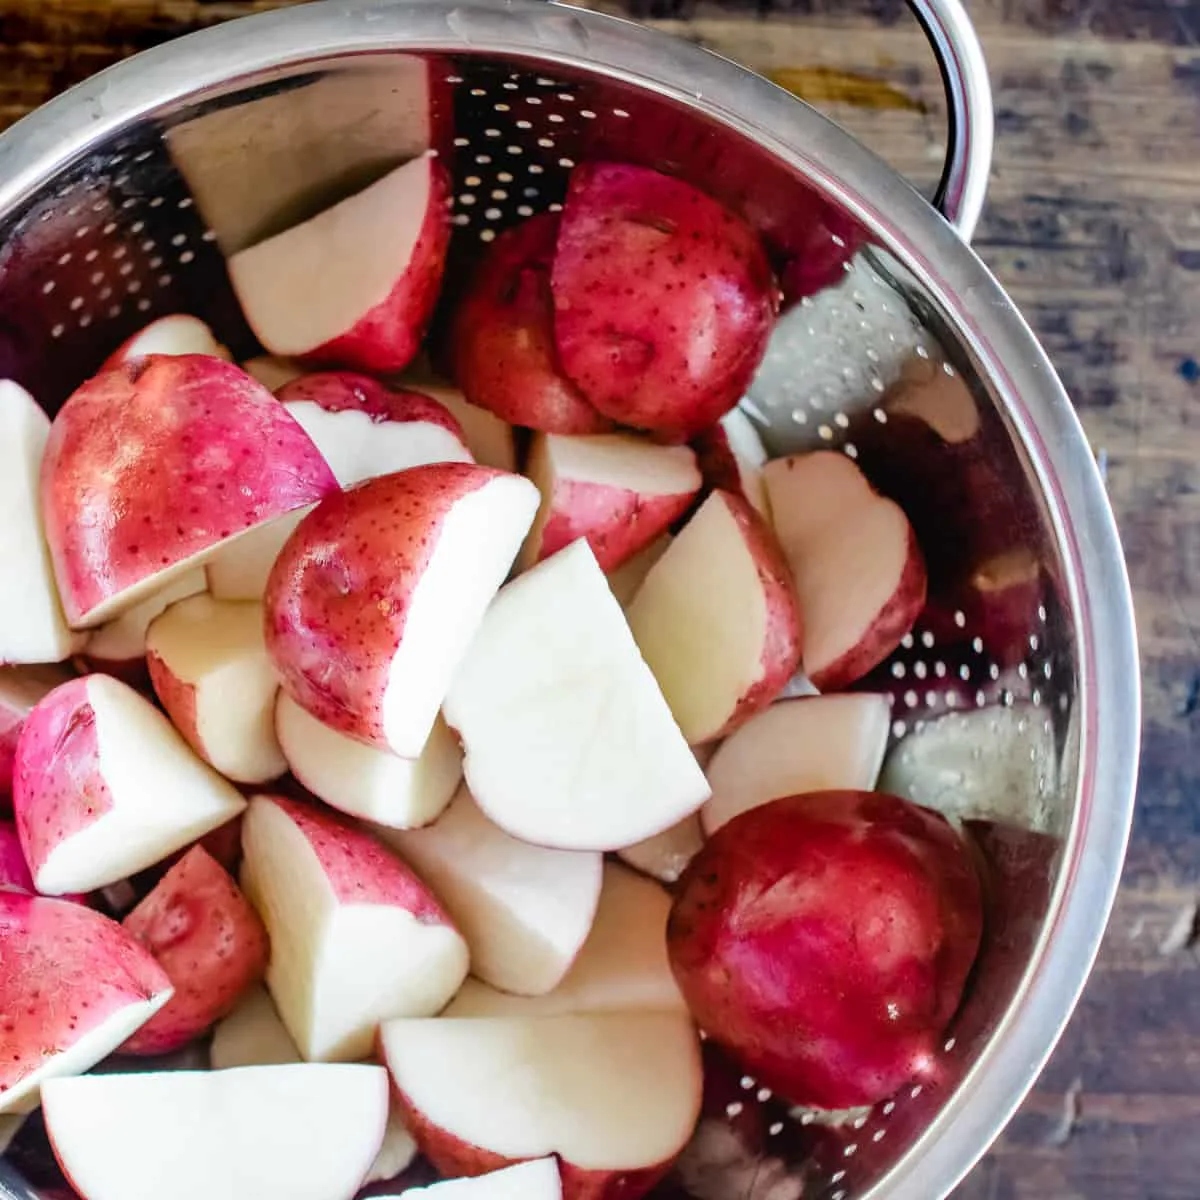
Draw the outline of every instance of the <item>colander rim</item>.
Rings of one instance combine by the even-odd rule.
[[[1042,490],[1064,566],[1063,583],[1078,640],[1081,765],[1065,859],[1045,930],[1012,1003],[972,1070],[904,1157],[858,1200],[923,1200],[947,1194],[983,1155],[1030,1089],[1060,1037],[1090,973],[1116,896],[1134,809],[1141,706],[1137,644],[1131,592],[1116,523],[1080,422],[1046,354],[998,282],[943,218],[886,163],[818,111],[744,68],[699,47],[618,18],[534,0],[464,3],[446,0],[328,0],[255,15],[188,35],[118,63],[50,101],[0,135],[0,216],[12,211],[64,166],[96,148],[141,117],[251,75],[334,57],[401,51],[495,54],[596,71],[690,105],[761,143],[855,215],[920,283],[993,390]]]

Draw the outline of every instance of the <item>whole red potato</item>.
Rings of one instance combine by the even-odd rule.
[[[981,885],[967,845],[943,817],[891,795],[833,790],[782,798],[747,812],[717,830],[681,878],[667,933],[671,963],[684,996],[701,1027],[754,1077],[793,1104],[834,1109],[874,1104],[930,1069],[939,1037],[960,1004],[964,985],[979,948],[982,923]]]
[[[779,291],[759,236],[745,220],[687,182],[639,166],[595,162],[574,170],[558,236],[552,275],[556,339],[561,366],[593,406],[616,422],[650,431],[669,441],[685,441],[710,427],[741,400],[761,361],[778,311]]]

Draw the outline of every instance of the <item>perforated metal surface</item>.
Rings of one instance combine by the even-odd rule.
[[[892,787],[970,823],[990,864],[994,899],[985,949],[965,1008],[947,1035],[936,1078],[837,1124],[783,1106],[747,1076],[726,1115],[735,1123],[750,1106],[763,1109],[767,1151],[762,1163],[733,1162],[727,1145],[687,1178],[696,1200],[780,1200],[802,1194],[836,1200],[885,1195],[889,1172],[912,1148],[1003,1022],[1042,929],[1076,795],[1079,743],[1071,734],[1079,675],[1061,539],[1011,424],[953,327],[962,316],[939,311],[860,222],[794,164],[731,124],[605,71],[446,47],[421,55],[366,54],[267,70],[130,122],[110,144],[67,163],[30,200],[0,217],[0,373],[23,381],[51,410],[127,336],[155,316],[183,310],[204,317],[239,359],[258,352],[225,277],[222,253],[358,187],[427,142],[454,168],[454,237],[445,303],[498,230],[560,205],[576,162],[603,157],[639,162],[684,176],[742,211],[763,233],[788,291],[788,306],[746,407],[775,453],[813,448],[840,449],[911,513],[931,565],[931,610],[892,658],[860,685],[893,697],[892,743],[883,779]],[[1015,552],[1036,565],[1038,593],[1025,625],[993,645],[955,598],[980,564]],[[269,177],[270,205],[229,215],[229,170],[248,197]],[[429,106],[413,101],[428,80]]]

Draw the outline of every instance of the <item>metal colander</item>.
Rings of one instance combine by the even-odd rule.
[[[965,242],[981,210],[991,148],[991,108],[981,54],[957,0],[912,0],[940,55],[951,101],[951,155],[938,199],[957,229],[846,133],[791,96],[727,61],[635,25],[557,5],[437,0],[313,4],[235,22],[140,55],[65,94],[0,138],[0,375],[19,379],[52,411],[124,338],[155,316],[183,310],[203,317],[240,360],[259,352],[227,282],[224,257],[347,194],[430,146],[452,165],[456,182],[448,298],[497,230],[561,203],[573,164],[598,157],[633,161],[683,176],[740,210],[765,236],[787,291],[786,310],[746,407],[772,450],[839,448],[909,511],[931,566],[931,607],[897,653],[862,685],[894,697],[893,736],[883,784],[969,823],[988,865],[989,908],[984,950],[932,1081],[912,1086],[869,1112],[830,1115],[788,1110],[746,1076],[724,1112],[731,1122],[761,1106],[768,1147],[757,1162],[733,1162],[715,1129],[662,1195],[741,1200],[929,1199],[947,1194],[994,1138],[1035,1079],[1073,1007],[1099,943],[1118,880],[1133,800],[1139,705],[1134,627],[1120,548],[1098,474],[1066,396],[1028,328]],[[2,1161],[0,1195],[39,1196]],[[986,596],[1024,580],[1023,603],[988,607]]]

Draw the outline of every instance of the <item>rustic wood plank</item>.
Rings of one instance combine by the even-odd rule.
[[[1095,975],[1053,1061],[1017,1119],[959,1193],[966,1200],[1197,1200],[1200,1184],[1200,960],[1190,942],[1200,885],[1200,489],[1200,222],[1195,146],[1200,127],[1200,2],[1190,0],[973,0],[997,88],[998,146],[991,201],[977,245],[1040,334],[1078,405],[1094,446],[1103,453],[1135,585],[1144,658],[1146,727],[1139,814],[1122,896]],[[815,69],[887,88],[908,103],[878,108],[822,99],[824,108],[926,188],[937,175],[944,117],[936,70],[901,0],[745,0],[721,4],[688,0],[596,1],[592,6],[643,16],[787,83],[812,91]],[[277,0],[0,0],[0,123],[6,123],[74,81],[147,44],[245,12],[277,7]]]

